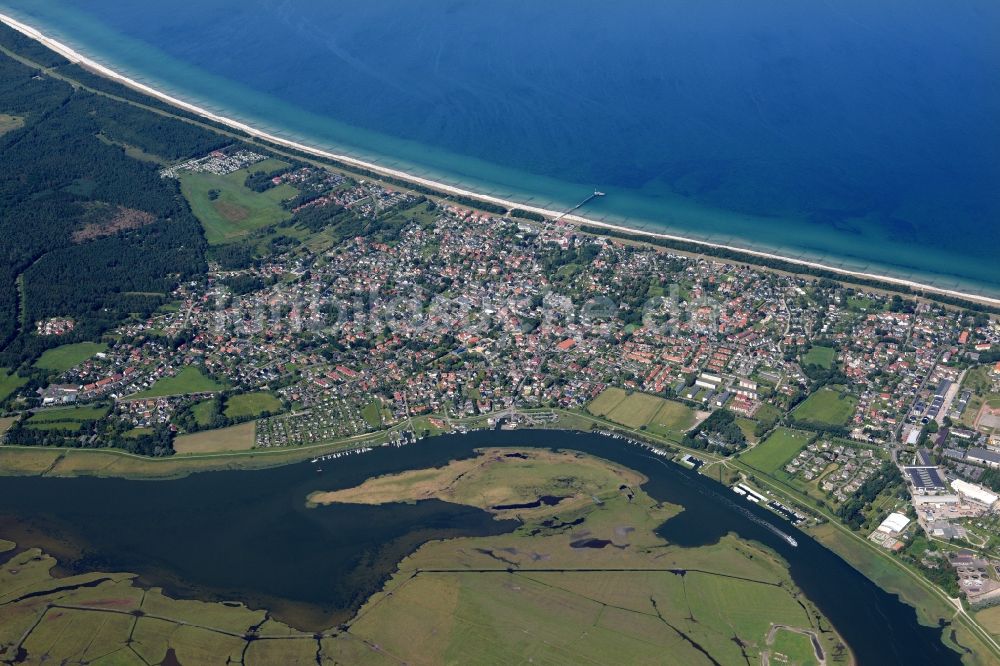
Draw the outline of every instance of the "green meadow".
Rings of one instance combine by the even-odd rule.
[[[812,433],[780,427],[772,432],[764,441],[740,455],[740,460],[750,466],[767,473],[773,473],[779,470],[814,438]]]
[[[38,368],[60,372],[64,372],[93,357],[98,353],[105,351],[108,347],[104,343],[86,342],[63,345],[46,351],[42,355],[34,364]]]
[[[814,365],[827,369],[833,366],[835,359],[835,349],[831,347],[819,346],[812,346],[802,358],[801,362],[803,366]]]
[[[105,417],[109,411],[109,407],[99,406],[82,406],[76,407],[55,408],[39,410],[31,415],[26,422],[25,426],[34,430],[53,430],[75,432],[79,431],[85,424]]]
[[[378,428],[382,427],[382,415],[379,401],[376,399],[368,403],[361,411],[361,415],[371,428]]]
[[[819,426],[833,426],[837,427],[846,425],[853,414],[858,400],[851,395],[827,388],[822,388],[811,395],[793,410],[792,418],[797,421]]]
[[[710,546],[683,549],[660,539],[654,529],[679,508],[655,503],[638,487],[631,501],[621,490],[623,472],[610,463],[572,453],[522,451],[529,459],[503,457],[508,450],[483,451],[481,460],[461,461],[458,467],[421,470],[371,480],[360,486],[330,493],[339,501],[390,502],[423,497],[424,486],[441,490],[441,477],[451,479],[449,501],[481,506],[503,501],[573,493],[565,506],[518,510],[523,525],[510,534],[428,542],[400,563],[398,571],[352,620],[347,635],[414,663],[509,663],[512,658],[524,663],[761,663],[773,623],[813,631],[819,612],[797,590],[780,558],[760,547],[729,534]],[[823,632],[819,638],[827,656],[832,654],[837,634]],[[579,547],[579,533],[615,547]],[[553,528],[551,517],[558,512],[559,521],[573,521],[574,530]],[[778,646],[791,652],[799,648],[782,637]]]
[[[810,637],[805,634],[777,628],[771,648],[772,660],[791,666],[818,666],[820,662],[817,659]]]
[[[36,411],[28,420],[29,425],[40,423],[71,421],[82,422],[100,419],[107,415],[109,408],[101,406],[82,406],[80,407],[71,407],[47,409]]]
[[[692,409],[681,403],[639,392],[629,393],[619,388],[611,387],[602,392],[586,407],[590,413],[631,428],[645,428],[652,432],[663,435],[678,434],[690,429],[695,424],[695,415]]]
[[[209,173],[183,172],[179,175],[181,190],[204,229],[209,244],[222,244],[239,238],[259,228],[280,222],[289,218],[291,214],[280,206],[281,201],[295,197],[298,190],[286,184],[258,193],[244,186],[248,173],[259,171],[270,172],[288,165],[272,158],[223,176]]]
[[[130,397],[138,399],[219,391],[226,387],[206,376],[196,367],[188,366],[183,368],[174,376],[161,378],[152,386],[148,389]]]
[[[781,559],[760,546],[728,535],[708,547],[684,548],[662,541],[653,530],[679,508],[655,503],[638,487],[633,501],[618,489],[623,471],[596,458],[547,452],[530,464],[511,458],[513,481],[526,474],[534,492],[563,492],[568,469],[587,469],[586,490],[598,493],[604,502],[581,501],[562,518],[576,520],[596,537],[616,544],[615,548],[575,548],[573,532],[546,526],[552,506],[531,511],[516,532],[494,536],[429,541],[400,563],[398,572],[346,624],[317,633],[297,630],[266,613],[238,604],[173,599],[158,588],[143,590],[129,573],[84,572],[54,576],[55,559],[34,547],[14,554],[0,574],[0,634],[22,646],[27,655],[58,663],[222,663],[269,664],[399,663],[383,655],[405,655],[407,663],[713,663],[726,664],[760,663],[766,653],[799,657],[803,646],[779,633],[772,638],[772,623],[811,631],[817,621],[829,626],[812,604],[798,592]],[[490,473],[457,484],[459,495],[473,497],[496,487]],[[838,636],[828,630],[818,636],[826,655],[833,655]],[[16,550],[13,543],[0,540],[0,552]],[[546,553],[545,562],[531,558],[538,552]],[[58,599],[47,599],[59,585]]]
[[[177,454],[189,454],[243,451],[251,449],[255,442],[256,424],[252,420],[241,424],[224,428],[182,435],[175,439],[174,447]]]
[[[227,417],[238,418],[250,416],[255,417],[267,412],[274,414],[281,410],[281,402],[267,391],[234,395],[226,401],[224,413]]]
[[[193,406],[191,410],[194,417],[195,421],[199,426],[206,427],[212,424],[214,413],[214,405],[215,401],[211,398],[197,403]]]
[[[0,403],[4,400],[20,387],[27,383],[27,379],[19,376],[15,373],[10,372],[5,368],[0,368]]]

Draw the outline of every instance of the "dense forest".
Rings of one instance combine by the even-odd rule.
[[[682,441],[683,445],[689,448],[700,449],[726,454],[743,449],[747,444],[746,438],[736,421],[735,415],[727,409],[719,409],[714,412],[698,426],[689,432]]]
[[[202,124],[230,132],[231,128],[169,104],[139,91],[122,85],[112,80],[94,73],[77,64],[70,61],[36,41],[5,25],[0,24],[0,45],[58,74],[64,75],[87,88],[152,108],[161,110],[175,116],[185,117]]]
[[[35,62],[46,68],[52,68],[69,65],[69,61],[65,58],[37,41],[28,37],[6,25],[0,24],[0,45]]]
[[[129,156],[126,147],[171,160],[198,155],[230,143],[222,136],[194,125],[80,89],[0,54],[0,112],[21,118],[24,125],[0,136],[0,235],[5,241],[0,247],[0,367],[16,367],[52,345],[96,336],[134,312],[142,316],[159,306],[178,282],[205,272],[205,236],[173,179],[160,179],[156,163]],[[109,230],[83,239],[75,235],[98,207],[145,223],[118,227],[109,219]],[[72,334],[56,339],[35,336],[33,322],[51,316],[71,316],[79,322]],[[65,64],[64,60],[3,28],[0,43],[10,44],[51,66]]]
[[[79,448],[116,448],[137,454],[155,457],[169,456],[174,454],[173,444],[174,434],[167,426],[158,426],[149,432],[127,434],[118,429],[109,426],[107,421],[86,421],[79,428],[57,429],[34,429],[25,426],[25,421],[19,419],[6,434],[6,442],[13,445]]]
[[[1000,492],[1000,470],[990,468],[986,468],[979,480],[981,484],[989,488],[995,492]]]
[[[301,167],[301,164],[297,163],[268,172],[258,170],[250,173],[246,178],[244,183],[245,187],[259,193],[268,190],[275,186],[273,179],[283,175]]]
[[[544,215],[538,213],[517,208],[514,208],[509,211],[510,216],[518,218],[540,222],[544,222],[546,219]]]

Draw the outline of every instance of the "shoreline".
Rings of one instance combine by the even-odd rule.
[[[718,482],[707,476],[695,474],[695,477],[699,479],[703,479],[706,484],[710,484],[713,490],[725,498],[729,498],[730,495],[723,485],[718,485]],[[677,471],[674,473],[685,474],[691,471],[673,463],[668,463],[664,461],[663,464],[669,468]],[[599,452],[595,453],[595,452],[585,450],[584,453],[590,453],[590,455],[594,455],[608,459],[617,464],[625,465],[630,469],[636,469],[623,462],[618,461],[613,458],[606,458],[606,456],[601,456]],[[568,436],[572,435],[573,436],[579,434],[579,431],[569,430],[568,431],[560,429],[554,433],[560,435],[564,433]],[[841,557],[828,548],[824,546],[817,541],[816,546],[823,549],[832,555],[841,559]],[[453,435],[445,435],[444,437],[453,441],[458,441],[460,437],[463,439],[467,436]],[[490,442],[487,446],[508,446],[507,444],[500,442]],[[524,430],[523,433],[538,434],[544,431],[532,430]],[[529,443],[527,444],[522,443],[517,446],[525,446],[529,448],[537,446]],[[906,604],[910,607],[912,607],[912,603],[908,603],[906,600],[898,599],[900,603]],[[494,431],[479,431],[479,434],[494,434]],[[568,448],[572,450],[581,450],[571,446],[561,446],[560,448]],[[603,437],[596,433],[590,433],[593,437],[598,437],[603,441]],[[856,569],[852,569],[859,575],[863,576],[866,574]],[[426,440],[422,443],[425,445],[437,438],[432,438],[430,440]],[[793,580],[798,588],[801,584],[792,577]],[[634,448],[630,446],[628,447],[624,447],[624,449],[630,449]],[[88,453],[93,453],[89,450],[82,450]],[[614,446],[614,443],[609,443],[609,445]],[[655,469],[659,469],[659,465],[657,465]],[[454,456],[448,459],[455,459]],[[774,545],[770,547],[774,550]],[[2,451],[2,447],[0,447],[0,451]],[[656,462],[659,462],[658,457]],[[545,433],[550,432],[546,430]]]
[[[1000,298],[937,286],[923,282],[862,270],[854,270],[771,252],[704,240],[678,234],[650,231],[621,224],[608,223],[571,212],[548,209],[484,194],[349,156],[321,149],[274,135],[237,120],[223,116],[165,93],[128,77],[83,55],[72,48],[50,37],[33,27],[0,12],[0,22],[62,56],[72,63],[165,103],[260,140],[282,147],[435,190],[444,194],[465,197],[511,209],[519,209],[578,226],[586,226],[639,236],[652,240],[656,239],[690,244],[713,250],[737,253],[762,260],[779,261],[809,269],[827,271],[849,278],[880,282],[917,292],[961,299],[974,303],[1000,308]],[[720,261],[753,263],[748,260],[713,257]]]

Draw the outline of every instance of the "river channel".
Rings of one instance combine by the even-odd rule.
[[[139,573],[141,584],[162,586],[172,595],[210,600],[235,600],[272,610],[280,619],[311,631],[346,621],[366,598],[379,589],[401,559],[429,539],[502,533],[516,528],[515,521],[498,521],[482,510],[435,500],[378,506],[334,505],[310,509],[304,503],[309,492],[351,487],[377,475],[442,465],[487,446],[527,446],[565,448],[599,456],[641,472],[650,480],[642,487],[652,498],[683,506],[685,510],[659,527],[659,534],[674,544],[691,547],[713,543],[728,532],[766,544],[787,560],[793,580],[839,630],[861,664],[959,664],[959,655],[942,644],[940,628],[919,625],[914,609],[886,593],[829,550],[775,515],[746,501],[719,484],[625,442],[600,435],[547,430],[495,431],[437,437],[400,448],[382,448],[323,462],[321,472],[310,462],[264,470],[207,472],[169,481],[141,481],[125,479],[0,477],[0,536],[27,546],[40,546],[57,557],[65,571],[127,571]],[[778,533],[794,536],[795,547]]]

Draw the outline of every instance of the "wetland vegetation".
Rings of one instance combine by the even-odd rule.
[[[790,642],[779,632],[770,646],[767,633],[776,624],[815,632],[830,660],[850,658],[843,642],[862,661],[892,654],[928,654],[938,663],[957,663],[958,654],[943,646],[939,629],[917,625],[915,613],[788,524],[781,527],[800,539],[795,549],[762,524],[777,519],[700,476],[607,437],[557,431],[514,431],[445,436],[404,448],[385,448],[316,465],[303,463],[266,470],[193,474],[167,483],[116,479],[9,477],[0,490],[0,534],[26,548],[38,548],[59,560],[58,576],[93,576],[90,601],[38,587],[31,618],[36,621],[49,603],[82,606],[127,597],[122,585],[135,586],[131,604],[146,591],[187,605],[159,611],[164,632],[182,609],[202,608],[208,615],[232,613],[231,624],[204,622],[205,626],[240,628],[212,643],[237,661],[246,649],[246,663],[263,663],[279,649],[295,658],[375,663],[403,654],[414,663],[448,660],[500,659],[515,652],[543,659],[602,659],[617,653],[640,663],[676,653],[680,663],[745,663]],[[188,626],[154,649],[172,649],[180,664],[193,661],[211,638]],[[333,503],[315,507],[317,499],[347,499],[361,488],[380,494],[379,504]],[[301,637],[284,644],[244,639],[265,616],[261,630]],[[887,616],[898,631],[887,644],[874,618]],[[10,654],[29,626],[6,629]],[[34,648],[58,656],[38,635]],[[96,611],[84,610],[75,618],[86,624]],[[430,492],[444,482],[446,492]]]

